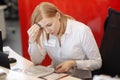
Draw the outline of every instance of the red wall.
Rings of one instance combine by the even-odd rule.
[[[61,11],[72,16],[78,20],[88,25],[92,30],[98,45],[100,48],[100,46],[104,32],[103,33],[104,29],[104,22],[106,17],[108,13],[108,8],[111,7],[116,10],[120,11],[120,0],[18,0],[19,10],[19,15],[21,31],[22,43],[22,50],[23,50],[22,52],[24,57],[28,59],[30,59],[28,53],[28,38],[27,31],[30,26],[30,19],[33,9],[34,11],[35,6],[41,2],[46,1],[51,2],[58,6]],[[46,65],[50,64],[50,60],[47,55],[47,57],[46,60],[41,64]]]

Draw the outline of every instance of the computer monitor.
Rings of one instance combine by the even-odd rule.
[[[0,29],[0,66],[6,67],[6,68],[10,69],[10,59],[9,61],[8,55],[4,54],[3,49],[3,44],[2,35],[2,31]]]
[[[2,35],[2,31],[0,29],[0,51],[3,52],[3,44]]]

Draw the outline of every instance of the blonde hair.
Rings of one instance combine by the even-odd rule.
[[[58,11],[59,14],[60,12],[60,29],[58,33],[58,38],[60,41],[60,36],[61,38],[62,34],[64,34],[66,27],[67,22],[67,18],[71,19],[75,19],[70,16],[65,14],[64,14],[54,5],[48,2],[43,2],[41,3],[38,5],[37,5],[32,14],[31,21],[32,25],[40,21],[41,19],[42,21],[43,16],[48,17],[54,17]],[[43,29],[40,29],[36,40],[37,43],[41,43],[39,41],[40,37],[43,33]],[[49,34],[46,33],[46,37],[48,41],[49,38]]]

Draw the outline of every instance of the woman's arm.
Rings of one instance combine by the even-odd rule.
[[[42,43],[43,45],[42,41],[42,37],[41,34],[39,33],[40,31],[40,27],[37,25],[35,24],[33,25],[29,28],[27,32],[29,37],[29,44],[28,51],[31,59],[34,64],[40,64],[43,60],[45,57],[46,53],[44,49]],[[40,43],[39,45],[39,43],[37,43],[36,39],[39,39],[41,43]],[[38,34],[40,34],[39,36],[41,37],[38,37]],[[41,44],[41,48],[40,45]]]
[[[102,63],[102,61],[100,53],[97,45],[93,35],[92,32],[89,27],[85,27],[82,33],[82,37],[81,41],[82,47],[83,50],[86,55],[86,59],[84,60],[76,60],[76,64],[78,69],[87,70],[92,70],[90,71],[97,69],[101,67]]]
[[[46,55],[46,53],[45,49],[40,47],[39,45],[35,43],[31,43],[30,45],[29,43],[28,51],[31,59],[34,64],[40,64],[44,59]]]

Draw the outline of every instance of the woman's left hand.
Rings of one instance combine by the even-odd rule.
[[[55,67],[55,71],[56,73],[67,72],[76,64],[74,60],[68,60],[70,61],[66,61],[60,64]]]

